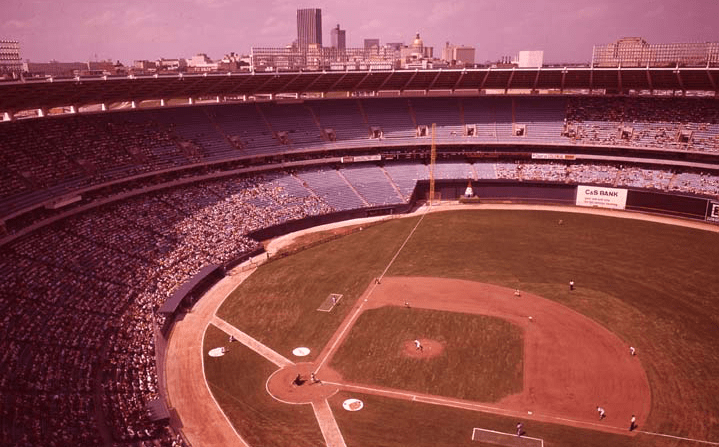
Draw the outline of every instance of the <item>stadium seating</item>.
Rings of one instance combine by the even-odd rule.
[[[4,213],[12,213],[82,188],[165,169],[318,148],[332,150],[367,146],[428,145],[430,134],[418,138],[418,126],[437,125],[436,142],[440,144],[544,143],[622,146],[711,153],[719,153],[719,107],[714,99],[696,98],[591,97],[571,96],[566,98],[554,97],[375,98],[320,100],[290,103],[222,104],[102,113],[0,123],[4,137],[0,143],[0,205]],[[382,139],[369,140],[371,128],[382,130]],[[468,126],[477,130],[474,136],[466,136]],[[332,139],[326,133],[327,129],[335,133]]]
[[[148,191],[70,216],[0,246],[0,267],[4,279],[0,284],[0,436],[17,445],[96,445],[108,442],[121,444],[174,445],[181,443],[165,424],[153,423],[145,416],[145,405],[160,395],[155,354],[155,333],[165,320],[154,313],[177,288],[208,264],[223,264],[261,246],[247,235],[257,230],[296,220],[335,212],[408,203],[418,181],[429,180],[429,167],[419,161],[341,164],[336,159],[329,165],[230,176]],[[545,143],[607,145],[719,153],[719,108],[714,100],[679,98],[639,98],[427,97],[423,98],[355,98],[283,104],[227,104],[104,113],[0,123],[0,208],[5,215],[77,190],[143,174],[241,158],[271,156],[288,150],[358,148],[368,146],[370,127],[381,127],[384,138],[371,145],[426,146],[429,138],[417,137],[417,127],[436,123],[438,144]],[[442,160],[435,165],[435,179],[544,182],[627,187],[717,197],[719,178],[716,172],[589,161],[526,160],[470,161],[466,159]],[[60,213],[40,208],[14,221],[20,230]],[[176,181],[193,174],[177,170],[140,184],[143,188]],[[89,194],[99,200],[134,189],[134,182]],[[332,128],[337,141],[330,141],[321,132]],[[475,136],[464,135],[469,125],[477,127]],[[289,141],[281,143],[276,132],[286,132]],[[516,126],[526,126],[524,135],[517,135]]]

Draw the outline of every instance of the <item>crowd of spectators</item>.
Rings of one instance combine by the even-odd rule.
[[[716,197],[719,192],[719,175],[706,173],[675,172],[669,169],[651,169],[630,165],[556,162],[534,163],[519,162],[515,163],[493,163],[496,178],[504,180],[554,182],[576,184],[592,184],[613,187],[626,187],[678,192]]]
[[[260,246],[247,236],[250,232],[289,221],[336,211],[323,197],[304,186],[297,176],[282,172],[243,177],[237,176],[174,187],[122,200],[64,219],[0,247],[0,268],[5,278],[0,284],[0,436],[11,445],[96,445],[107,441],[143,445],[176,445],[181,442],[166,425],[149,421],[145,405],[160,396],[154,342],[156,328],[164,323],[155,311],[177,288],[209,264],[223,264]],[[78,121],[71,126],[56,125],[62,119],[22,123],[2,123],[10,138],[0,141],[1,172],[29,190],[47,188],[70,182],[86,184],[111,171],[121,174],[157,169],[164,149],[169,164],[194,162],[198,154],[183,155],[182,145],[167,131],[147,117],[147,121],[125,121],[120,114],[108,121],[94,116],[65,118]],[[619,165],[565,162],[492,163],[497,179],[629,186],[710,195],[719,191],[719,175],[694,174]],[[601,98],[604,116],[623,124],[651,112],[655,100],[619,109],[612,99]],[[570,107],[572,125],[594,120],[590,97]],[[694,112],[663,111],[668,118],[697,119]],[[718,123],[713,111],[698,115],[710,129]],[[288,190],[290,182],[303,193]],[[74,138],[82,144],[69,147]],[[638,123],[631,132],[642,132]]]
[[[175,108],[75,115],[1,123],[3,137],[0,147],[0,205],[9,210],[69,193],[78,188],[97,185],[110,181],[209,161],[218,162],[251,154],[272,155],[288,149],[279,144],[254,148],[245,145],[242,151],[232,147],[237,136],[245,131],[272,133],[254,105],[220,104],[199,109]],[[562,127],[560,102],[566,101],[564,141],[586,144],[614,145],[659,148],[680,151],[690,150],[719,153],[719,106],[713,98],[580,97],[574,97],[520,102],[523,120],[538,115],[538,121],[530,124],[530,137],[554,143],[563,138],[557,134],[541,131],[536,127],[556,123],[557,129]],[[495,129],[494,140],[516,141],[511,131],[495,133],[500,124],[510,130],[513,118],[492,118],[495,107],[511,110],[511,97],[472,101],[477,113],[460,118],[459,108],[446,116],[455,116],[456,123],[443,116],[445,126],[461,129],[465,124]],[[427,144],[415,138],[416,130],[406,100],[398,99],[381,103],[398,113],[378,115],[388,129],[395,125],[407,139],[407,144]],[[292,114],[283,109],[272,112],[273,126],[295,136],[309,132],[319,134],[320,129],[306,129],[306,123],[315,123],[307,108],[294,106]],[[321,101],[311,105],[316,114],[334,125],[334,115],[325,111],[357,113],[357,103],[352,101]],[[342,142],[316,140],[311,147],[327,144],[328,151],[337,149]],[[558,115],[544,118],[548,104],[557,109]],[[300,151],[308,146],[295,142],[292,149]],[[430,111],[434,103],[431,99],[422,104]],[[402,115],[402,125],[394,123],[395,115]],[[350,145],[363,144],[364,139],[354,139]],[[450,107],[441,97],[435,104]],[[327,126],[320,121],[317,126]]]
[[[632,146],[668,149],[681,151],[685,150],[711,152],[719,152],[719,105],[715,99],[705,98],[657,98],[635,97],[569,97],[565,121],[565,136],[576,143]]]
[[[155,311],[174,290],[208,264],[226,262],[258,247],[258,243],[246,237],[246,233],[290,220],[333,211],[322,199],[308,191],[300,197],[288,194],[277,179],[285,174],[247,178],[234,177],[161,191],[109,205],[60,221],[0,248],[0,266],[6,278],[0,286],[0,309],[2,317],[0,351],[2,438],[12,445],[100,445],[107,437],[113,442],[141,445],[178,445],[178,439],[166,424],[149,421],[145,405],[160,396],[154,347],[155,330],[164,323]]]

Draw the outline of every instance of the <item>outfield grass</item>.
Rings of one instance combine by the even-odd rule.
[[[719,355],[719,234],[648,222],[591,215],[542,211],[469,210],[428,214],[387,275],[432,276],[466,279],[526,290],[565,305],[597,321],[638,349],[638,357],[648,374],[652,393],[651,413],[643,429],[719,442],[719,379],[716,371]],[[255,272],[221,308],[220,316],[287,356],[294,346],[307,345],[318,353],[339,325],[348,309],[374,277],[382,271],[416,222],[417,217],[388,222],[268,264]],[[340,307],[328,313],[314,311],[321,301],[331,292],[345,294]],[[579,438],[567,435],[560,426],[554,426],[555,445],[576,445]],[[393,428],[373,427],[373,439],[399,437]],[[390,441],[355,445],[410,445]],[[567,284],[573,278],[577,289],[570,294]]]
[[[719,441],[719,376],[716,371],[719,356],[719,234],[649,222],[592,215],[538,211],[468,211],[429,214],[389,271],[389,275],[416,275],[461,278],[519,288],[562,303],[599,322],[639,350],[639,358],[647,371],[652,391],[652,407],[648,425],[650,430]],[[570,294],[567,284],[572,278],[578,287]]]
[[[206,379],[213,395],[238,432],[251,446],[288,446],[288,440],[292,440],[291,446],[314,447],[325,443],[313,411],[311,405],[287,405],[274,400],[265,390],[265,384],[268,377],[278,368],[240,343],[228,343],[228,334],[210,324],[204,338],[203,349]],[[222,357],[213,358],[207,354],[210,349],[224,346],[230,350]]]
[[[633,437],[509,417],[487,413],[469,411],[453,408],[359,393],[340,392],[329,399],[332,410],[348,447],[387,446],[436,447],[440,446],[493,447],[498,445],[471,440],[473,428],[484,428],[506,433],[516,433],[516,423],[523,422],[526,436],[543,439],[545,447],[568,446],[596,447],[686,447],[700,445],[638,433]],[[343,409],[342,402],[350,397],[363,400],[364,407],[361,411],[349,412]]]
[[[375,385],[435,395],[485,402],[495,402],[508,395],[521,392],[523,384],[523,334],[521,329],[500,318],[421,309],[387,306],[366,311],[359,317],[348,336],[332,359],[331,366],[342,374],[344,380],[354,383]],[[402,345],[416,338],[434,339],[446,346],[439,356],[431,358],[412,358],[403,353]]]
[[[311,354],[305,360],[312,360],[327,343],[354,303],[375,277],[379,276],[401,244],[411,228],[416,222],[416,218],[393,220],[381,225],[376,225],[333,241],[263,265],[252,275],[226,300],[218,311],[220,317],[291,359],[291,350],[300,345],[311,348]],[[344,295],[339,305],[330,312],[320,312],[316,310],[331,292]]]

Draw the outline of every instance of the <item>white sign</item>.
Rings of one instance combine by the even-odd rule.
[[[577,191],[576,206],[597,207],[616,209],[626,209],[627,190],[618,188],[608,188],[592,186],[579,185]]]
[[[719,203],[715,202],[711,202],[709,206],[710,206],[709,210],[709,214],[706,218],[711,221],[719,222]]]
[[[564,160],[575,160],[577,155],[571,154],[560,154],[538,153],[532,153],[531,156],[532,159],[544,159],[549,160],[553,159]]]

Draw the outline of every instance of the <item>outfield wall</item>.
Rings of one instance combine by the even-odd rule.
[[[247,236],[256,240],[261,241],[313,227],[321,225],[353,219],[377,216],[408,213],[414,204],[406,204],[392,205],[344,211],[309,217],[302,219],[287,222],[270,227],[264,228],[248,234]]]
[[[472,181],[472,187],[475,195],[480,202],[495,202],[567,205],[573,207],[576,203],[578,186],[558,183],[521,182],[513,181]],[[648,212],[704,221],[709,220],[714,200],[707,198],[688,196],[664,192],[625,188],[627,192],[625,209],[629,211]],[[435,191],[439,193],[441,200],[456,200],[463,196],[467,187],[467,180],[437,180],[435,184]],[[426,200],[429,195],[429,181],[420,181],[416,188],[414,196],[419,200]]]

